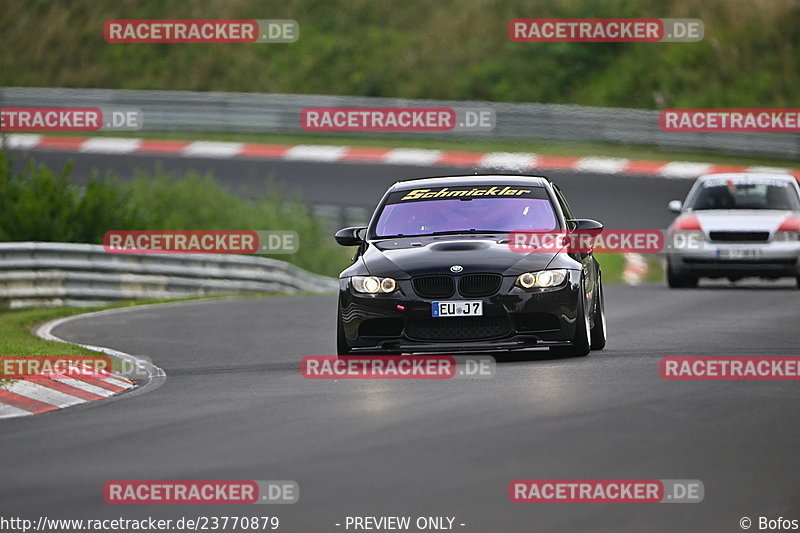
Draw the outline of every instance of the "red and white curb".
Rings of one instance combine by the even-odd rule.
[[[649,266],[643,255],[636,253],[624,253],[625,264],[622,275],[622,278],[625,283],[629,285],[639,285],[649,272]]]
[[[145,387],[160,386],[167,376],[162,369],[141,358],[110,348],[68,342],[54,335],[51,331],[58,326],[76,319],[124,311],[132,308],[107,310],[77,315],[47,322],[38,328],[36,335],[42,339],[76,345],[122,360],[132,368],[137,368],[146,373],[148,377],[142,380],[133,381],[124,376],[112,373],[100,375],[75,377],[58,374],[45,374],[27,379],[14,381],[0,388],[0,419],[34,415],[109,398],[125,392],[130,394],[133,389],[141,389]]]
[[[93,377],[70,377],[60,374],[50,373],[15,381],[0,390],[0,418],[6,418],[38,414],[88,402],[104,399],[133,388],[135,384],[126,378],[113,374],[104,374]]]
[[[476,152],[399,148],[355,147],[328,145],[287,145],[229,142],[165,140],[129,138],[53,136],[32,134],[8,134],[5,138],[5,147],[18,150],[38,149],[87,153],[114,154],[159,154],[187,157],[220,159],[241,158],[315,162],[349,162],[396,165],[445,166],[518,171],[530,171],[564,170],[592,173],[647,176],[678,179],[692,179],[706,173],[748,171],[752,172],[791,173],[800,176],[797,170],[779,167],[722,165],[696,162],[635,160],[624,158],[561,156],[506,152]]]

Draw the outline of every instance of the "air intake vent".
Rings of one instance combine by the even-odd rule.
[[[412,283],[414,290],[418,296],[425,298],[446,298],[452,296],[455,291],[455,285],[452,277],[447,275],[433,275],[431,276],[422,276],[413,278]]]
[[[407,326],[407,334],[411,339],[438,341],[452,341],[486,339],[500,337],[510,334],[510,325],[508,319],[504,317],[471,317],[467,318],[458,318],[410,320]]]
[[[499,289],[502,281],[502,276],[495,274],[469,274],[460,277],[458,288],[460,294],[466,297],[481,297],[490,296],[496,293]]]
[[[769,232],[761,232],[757,231],[745,232],[721,231],[711,231],[709,234],[711,241],[728,242],[766,242],[769,238]]]

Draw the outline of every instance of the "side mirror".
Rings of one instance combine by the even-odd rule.
[[[670,211],[676,213],[680,213],[682,209],[682,202],[679,200],[672,200],[668,203],[668,207]]]
[[[570,225],[572,226],[571,231],[601,231],[604,227],[602,223],[591,219],[571,219],[566,221]]]
[[[365,227],[348,227],[338,231],[335,235],[336,242],[340,245],[345,246],[358,246],[365,242],[361,232],[367,228]]]

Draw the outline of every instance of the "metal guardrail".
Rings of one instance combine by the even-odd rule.
[[[800,133],[712,133],[662,132],[658,124],[658,111],[551,104],[421,100],[391,98],[243,93],[49,88],[12,88],[0,88],[0,106],[51,106],[134,107],[143,110],[145,130],[172,132],[197,131],[243,133],[306,133],[300,125],[300,111],[307,107],[322,107],[431,106],[461,108],[469,107],[492,108],[496,114],[496,128],[490,132],[432,132],[403,134],[430,138],[544,140],[555,141],[589,141],[644,145],[792,158],[800,158]]]
[[[261,257],[236,255],[184,254],[108,254],[101,245],[37,242],[0,243],[0,306],[14,308],[37,306],[90,306],[121,300],[176,298],[224,294],[278,292],[329,292],[339,289],[337,280],[311,273],[283,261]]]

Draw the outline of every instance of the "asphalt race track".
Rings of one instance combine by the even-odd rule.
[[[346,515],[452,515],[469,531],[734,531],[741,515],[791,516],[798,513],[796,455],[799,446],[800,391],[792,382],[667,382],[658,377],[658,359],[665,355],[796,355],[798,344],[796,290],[789,285],[767,289],[709,288],[692,291],[669,291],[662,286],[608,287],[607,300],[611,341],[607,350],[582,359],[551,360],[534,352],[531,360],[501,362],[493,379],[441,381],[307,381],[300,377],[298,359],[307,354],[330,354],[334,348],[334,297],[290,297],[199,302],[138,310],[65,325],[54,332],[71,340],[96,343],[151,357],[168,373],[166,384],[146,394],[48,415],[5,421],[0,443],[6,457],[0,499],[18,515],[80,518],[277,513],[288,531],[335,531]],[[293,479],[301,485],[299,504],[229,508],[189,506],[114,506],[103,503],[102,484],[112,479]],[[700,504],[514,504],[507,501],[507,484],[517,478],[614,478],[701,479],[707,496]]]
[[[0,500],[6,513],[28,518],[125,518],[231,515],[280,516],[282,532],[339,532],[346,516],[455,516],[456,531],[492,532],[599,531],[740,532],[740,517],[800,518],[800,479],[797,475],[797,454],[800,449],[800,390],[795,382],[662,381],[657,367],[660,357],[686,355],[799,355],[798,292],[793,281],[775,283],[701,283],[700,289],[671,291],[661,284],[606,287],[609,347],[581,359],[551,359],[546,352],[531,351],[501,360],[494,379],[402,381],[318,381],[301,378],[298,361],[305,355],[328,355],[335,350],[335,296],[306,296],[202,301],[136,309],[68,323],[53,331],[57,336],[149,357],[169,376],[163,385],[145,393],[38,416],[3,421],[0,439],[4,459]],[[292,506],[116,506],[103,503],[103,483],[117,479],[221,479],[296,480],[300,487],[300,501]],[[313,195],[335,194],[338,201],[356,204],[374,204],[385,185],[399,177],[454,172],[458,169],[274,162],[193,161],[177,158],[165,164],[207,166],[226,184],[257,169]],[[664,204],[671,198],[682,198],[690,181],[553,173],[580,215],[599,218],[610,227],[664,227],[670,218]],[[514,504],[507,497],[508,482],[520,478],[700,479],[705,485],[705,501],[697,504]],[[76,169],[106,164],[133,165],[127,158],[80,155]],[[52,163],[65,155],[41,152],[35,157]]]

